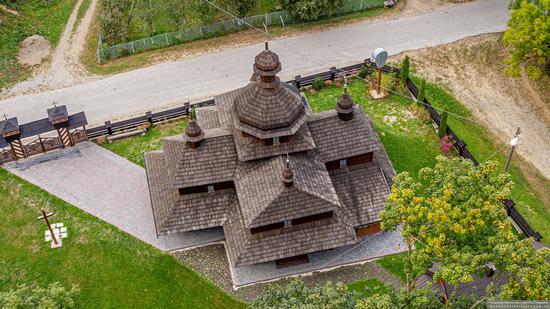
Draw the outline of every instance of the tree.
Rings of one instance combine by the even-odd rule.
[[[400,79],[401,85],[404,87],[406,87],[406,82],[409,76],[410,64],[410,60],[409,56],[405,56],[405,58],[404,58],[401,66]]]
[[[114,44],[126,41],[129,36],[129,29],[128,24],[123,21],[127,20],[125,14],[130,11],[130,3],[125,0],[104,0],[102,14],[100,20],[102,33],[104,42],[110,44]]]
[[[441,115],[440,123],[438,129],[438,136],[441,137],[445,136],[446,135],[447,127],[448,112],[445,110],[444,110]]]
[[[152,0],[142,0],[139,2],[140,14],[141,18],[142,18],[147,26],[149,36],[153,36],[156,32],[156,27],[155,23],[156,15],[158,10],[157,5],[153,5]]]
[[[343,4],[343,0],[281,0],[281,4],[283,8],[289,12],[294,18],[305,21],[311,21],[316,20],[324,14],[331,15],[333,11],[342,6]]]
[[[174,30],[176,31],[180,30],[184,30],[187,23],[186,16],[189,4],[189,0],[163,0],[166,12],[166,13],[171,20],[174,26]]]
[[[508,23],[509,29],[504,32],[503,41],[506,45],[512,47],[508,61],[508,73],[514,76],[519,76],[520,70],[520,66],[525,62],[527,71],[530,77],[534,79],[538,78],[542,73],[545,67],[550,74],[550,0],[538,0],[534,1],[522,0],[514,2],[512,6],[513,9]]]
[[[15,289],[10,290],[6,292],[0,292],[0,308],[16,308],[20,309],[33,308],[56,308],[60,309],[77,308],[73,299],[75,294],[78,292],[78,288],[74,285],[70,290],[66,290],[60,283],[57,282],[49,285],[47,288],[39,287],[31,287],[27,285],[22,285]]]
[[[419,90],[419,95],[418,93],[417,101],[423,103],[425,98],[425,93],[426,81],[424,80],[422,80]]]
[[[306,287],[302,280],[296,279],[285,285],[275,284],[270,285],[265,292],[254,300],[251,305],[251,308],[267,308],[265,309],[277,308],[354,308],[358,295],[348,290],[347,286],[341,283],[334,284],[330,282],[323,286],[310,289]]]
[[[244,17],[256,4],[256,0],[224,0],[224,1],[229,9],[234,14],[240,17]]]
[[[550,249],[544,247],[536,252],[534,249],[532,238],[510,242],[502,242],[496,245],[494,250],[495,262],[499,270],[508,275],[509,280],[507,284],[497,288],[498,295],[499,299],[510,300],[550,300],[550,263],[548,262],[550,258]]]
[[[486,162],[476,167],[469,161],[458,158],[449,159],[440,155],[434,168],[425,168],[420,171],[418,180],[413,179],[408,172],[403,172],[394,178],[392,190],[381,216],[383,229],[392,230],[402,227],[402,234],[408,250],[408,257],[405,269],[407,276],[407,288],[409,293],[413,290],[416,277],[434,263],[441,262],[439,269],[434,275],[434,280],[442,279],[451,284],[472,282],[471,275],[478,271],[494,258],[492,250],[499,239],[508,239],[514,236],[502,205],[503,200],[509,196],[511,184],[509,178],[499,173],[495,162]]]

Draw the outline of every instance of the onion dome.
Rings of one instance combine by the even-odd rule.
[[[353,113],[355,104],[350,96],[347,91],[347,85],[345,85],[344,88],[344,93],[337,102],[335,108],[338,113],[339,118],[342,120],[347,121],[352,119],[353,117]]]
[[[193,119],[192,113],[189,113],[189,122],[187,127],[185,131],[185,134],[183,138],[192,148],[197,148],[202,140],[204,139],[204,133],[195,119]]]
[[[244,88],[235,99],[234,108],[238,119],[240,123],[236,124],[238,129],[249,134],[263,139],[277,136],[292,135],[297,131],[306,120],[305,107],[299,94],[291,89],[283,86],[276,74],[281,71],[281,65],[278,55],[268,49],[268,45],[266,42],[266,49],[256,56],[254,66],[254,73],[251,79],[251,83]]]
[[[282,180],[285,187],[289,187],[292,186],[294,178],[293,177],[293,172],[290,166],[290,160],[287,158],[285,162],[285,167],[282,174],[281,180]]]

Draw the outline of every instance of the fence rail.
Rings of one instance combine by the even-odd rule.
[[[103,125],[86,130],[88,138],[95,138],[104,135],[110,135],[128,130],[133,129],[145,124],[153,124],[159,122],[177,118],[188,115],[190,105],[185,105],[172,109],[155,113],[148,112],[143,116],[138,117],[114,123],[107,122]],[[376,69],[374,64],[368,59],[363,62],[338,69],[333,67],[328,71],[303,77],[297,75],[294,80],[286,82],[294,85],[299,88],[311,85],[314,79],[318,77],[324,80],[333,80],[342,75],[349,76],[356,73],[361,67],[366,66],[372,70]],[[508,199],[504,203],[507,213],[526,236],[531,237],[538,241],[543,237],[540,234],[532,229],[514,206],[515,204],[512,200]],[[448,125],[446,133],[452,138],[454,146],[461,157],[471,160],[475,166],[480,165],[475,158],[469,151],[465,142],[461,140]],[[437,111],[430,103],[428,99],[424,99],[424,106],[428,111],[433,122],[439,127],[441,117]],[[419,90],[412,80],[408,79],[407,82],[408,89],[413,96],[417,98]],[[202,102],[190,104],[196,107],[211,106],[215,104],[214,100],[210,99]],[[384,66],[381,71],[388,73],[399,73],[401,69],[389,66]]]
[[[277,12],[268,13],[252,16],[244,17],[239,20],[232,19],[181,31],[168,32],[153,36],[111,46],[104,48],[101,33],[98,41],[97,56],[99,62],[110,59],[113,59],[141,52],[146,50],[164,47],[194,40],[207,38],[227,33],[235,32],[243,30],[247,28],[247,24],[263,28],[263,25],[270,26],[276,25],[276,26],[289,24],[297,22],[287,11],[279,11]],[[345,0],[343,6],[333,12],[321,15],[324,16],[346,14],[384,6],[384,0]]]

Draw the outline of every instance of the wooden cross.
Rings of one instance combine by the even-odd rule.
[[[48,217],[51,217],[55,215],[55,213],[54,212],[46,213],[44,209],[41,209],[42,215],[42,216],[37,217],[36,220],[45,220],[45,221],[52,236],[52,238],[55,244],[58,245],[58,241],[51,227]]]
[[[8,119],[7,116],[4,112],[3,116],[7,122]]]
[[[55,101],[53,101],[53,104],[52,104],[54,108],[57,108],[57,106]]]

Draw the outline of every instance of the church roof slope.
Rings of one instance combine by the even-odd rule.
[[[335,210],[341,207],[327,171],[323,164],[315,161],[306,154],[290,155],[290,164],[294,174],[294,183],[290,188],[285,187],[281,179],[281,175],[285,168],[285,156],[279,156],[269,159],[240,164],[235,176],[235,183],[245,226],[248,228],[261,226],[296,218]]]

